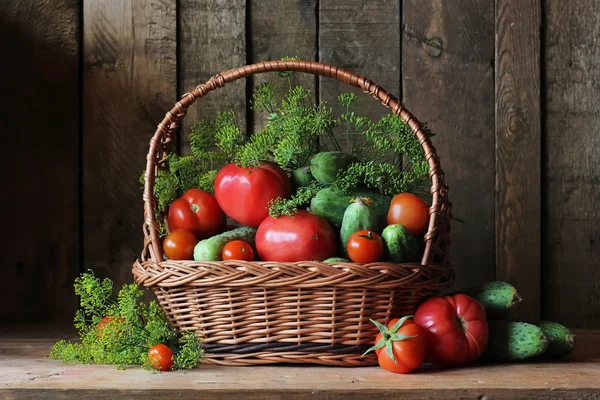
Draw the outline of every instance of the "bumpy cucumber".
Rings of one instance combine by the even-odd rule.
[[[342,248],[346,254],[346,245],[352,234],[361,230],[375,230],[376,218],[369,204],[373,202],[371,199],[359,197],[359,198],[352,200],[353,201],[345,210],[340,231],[341,248]]]
[[[222,251],[224,247],[229,241],[236,240],[242,240],[252,245],[254,244],[257,229],[248,227],[241,227],[200,241],[195,247],[194,252],[194,260],[201,261],[218,261],[222,260]]]
[[[547,335],[549,342],[548,350],[543,354],[546,356],[559,358],[568,356],[573,350],[575,346],[575,335],[572,334],[567,327],[555,322],[545,321],[541,321],[539,325],[542,330]]]
[[[488,320],[489,332],[489,340],[485,352],[487,357],[492,358],[496,358],[507,361],[513,361],[522,360],[541,355],[547,350],[549,343],[548,338],[541,328],[535,325],[524,322],[512,321]]]
[[[506,282],[500,281],[493,281],[485,283],[481,286],[466,290],[465,293],[477,299],[485,308],[487,316],[493,318],[497,318],[505,316],[511,308],[512,308],[522,301],[522,298],[519,294],[514,286]]]
[[[333,151],[329,152],[320,152],[313,156],[310,163],[310,171],[314,178],[320,183],[325,184],[329,184],[333,183],[338,173],[343,170],[349,167],[356,159],[353,155],[338,151]]]
[[[418,260],[420,251],[419,245],[416,239],[405,226],[398,224],[393,224],[387,226],[383,231],[381,236],[384,242],[386,258],[390,261],[401,263],[404,262],[409,262]]]
[[[332,257],[322,261],[325,263],[336,263],[338,262],[343,263],[347,263],[351,262],[351,261],[345,258],[337,257]]]
[[[310,185],[313,180],[313,177],[310,171],[310,167],[301,167],[296,169],[291,172],[291,182],[295,190],[301,187],[306,187]]]
[[[366,197],[373,200],[371,208],[376,217],[376,226],[374,230],[381,232],[386,225],[386,218],[391,201],[391,197],[369,190],[356,190],[348,195],[343,195],[339,193],[332,188],[328,187],[319,191],[316,196],[312,199],[310,204],[311,212],[325,218],[332,225],[338,227],[341,225],[346,208],[350,205],[351,200],[358,197]]]

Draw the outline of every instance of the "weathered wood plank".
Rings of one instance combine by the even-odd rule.
[[[251,63],[276,60],[286,57],[296,56],[304,60],[315,60],[317,48],[316,0],[297,0],[290,2],[283,2],[279,0],[251,0],[249,9],[250,17],[250,34]],[[289,84],[284,80],[271,74],[259,74],[251,77],[253,87],[268,81],[278,85],[275,92],[279,100],[288,92]],[[316,76],[308,74],[298,73],[297,76],[300,84],[313,92],[312,100],[316,101]],[[268,115],[250,110],[251,121],[253,122],[253,133],[261,130],[266,123]]]
[[[377,83],[391,93],[400,97],[400,0],[384,0],[369,2],[358,0],[320,0],[319,5],[319,61],[337,66],[365,76]],[[337,115],[346,110],[337,100],[338,95],[345,92],[353,92],[359,96],[360,101],[355,108],[356,113],[376,120],[390,111],[368,95],[339,81],[329,78],[319,77],[320,101],[327,101]],[[344,146],[347,140],[339,140],[343,150],[347,150]]]
[[[183,1],[179,3],[180,30],[178,63],[180,95],[190,91],[199,84],[205,82],[218,72],[246,65],[246,48],[245,27],[246,11],[245,0],[208,0],[206,1]],[[238,80],[201,99],[189,109],[182,125],[181,149],[183,154],[191,154],[189,147],[189,138],[190,128],[201,119],[215,119],[220,111],[234,110],[240,127],[245,131],[246,107],[246,80]]]
[[[447,399],[455,398],[468,399],[565,399],[598,398],[600,394],[600,335],[596,333],[578,334],[576,351],[564,362],[542,362],[514,363],[502,365],[478,364],[465,368],[441,370],[425,366],[418,372],[395,377],[378,367],[346,368],[311,366],[266,366],[247,368],[236,368],[202,364],[190,371],[155,374],[135,367],[117,371],[113,366],[66,364],[48,359],[47,354],[55,339],[23,339],[13,334],[2,334],[0,342],[0,397],[26,399],[103,398],[107,399],[144,398],[150,399],[171,398],[196,399],[201,392],[202,398],[223,400],[243,397],[254,400],[287,398],[302,399],[329,399],[333,398],[354,399],[420,399],[424,398]]]
[[[404,103],[420,120],[428,125],[436,135],[433,139],[450,189],[449,195],[453,205],[453,214],[466,223],[453,222],[452,229],[451,262],[456,269],[456,287],[461,288],[495,278],[494,215],[494,75],[493,71],[494,43],[494,3],[474,0],[464,1],[404,0],[402,49],[403,91]]]
[[[545,60],[546,70],[544,172],[544,216],[543,243],[544,287],[542,304],[545,318],[561,321],[571,326],[584,327],[600,327],[600,269],[597,264],[600,256],[600,160],[600,57],[600,15],[597,11],[600,3],[594,0],[578,0],[566,2],[558,2],[545,0]]]
[[[75,0],[10,0],[0,2],[0,46],[5,54],[0,75],[0,101],[3,119],[3,144],[7,149],[2,156],[5,169],[0,207],[4,226],[2,291],[0,291],[0,320],[71,320],[75,309],[75,297],[72,291],[72,283],[79,270],[77,253],[78,219],[79,133],[78,129],[79,103],[78,51],[79,45],[79,2]]]
[[[145,165],[149,141],[157,125],[176,100],[176,0],[111,0],[111,1],[84,1],[84,27],[83,166],[84,170],[83,201],[84,268],[92,268],[97,275],[110,277],[118,288],[123,282],[132,282],[131,265],[141,252],[143,244],[143,205],[139,179]]]
[[[525,293],[527,300],[516,310],[520,318],[535,321],[540,318],[540,284],[541,278],[540,245],[541,141],[540,97],[540,40],[541,6],[539,1],[521,2],[509,0],[496,0],[496,205],[496,277],[501,280],[508,281]]]

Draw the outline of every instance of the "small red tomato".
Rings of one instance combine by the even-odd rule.
[[[375,340],[375,345],[369,350],[375,350],[378,357],[378,362],[381,367],[389,371],[397,373],[408,373],[418,368],[424,361],[427,354],[427,342],[426,331],[421,327],[413,322],[409,316],[401,319],[395,318],[388,323],[387,327],[374,321],[380,331]]]
[[[173,363],[172,356],[173,358],[173,353],[169,347],[163,344],[158,344],[149,348],[148,354],[149,364],[154,368],[161,371],[166,371],[171,369]]]
[[[182,229],[193,233],[199,240],[221,232],[224,228],[226,223],[226,217],[219,205],[215,197],[209,193],[199,189],[190,189],[182,196],[171,204],[168,215],[169,229],[171,230]]]
[[[163,240],[163,251],[168,258],[172,260],[189,260],[193,259],[194,249],[198,241],[193,233],[180,229],[176,229],[169,233]]]
[[[405,226],[413,235],[417,236],[423,234],[427,229],[429,221],[429,208],[425,201],[411,193],[400,193],[393,197],[387,215],[387,225],[398,224]]]
[[[484,307],[475,298],[462,294],[457,294],[452,296],[434,297],[427,300],[416,309],[414,321],[427,331],[428,346],[429,350],[428,360],[441,367],[455,367],[467,365],[475,361],[483,354],[488,342],[488,326]]]
[[[241,240],[235,240],[227,243],[224,247],[222,253],[222,260],[237,260],[254,261],[254,252],[251,246],[247,243]]]
[[[384,250],[384,246],[382,238],[376,233],[369,230],[362,230],[352,234],[346,246],[348,255],[353,262],[358,263],[369,263],[378,261],[382,258]]]

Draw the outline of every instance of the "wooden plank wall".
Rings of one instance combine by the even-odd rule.
[[[142,200],[138,179],[143,168],[149,140],[159,120],[180,96],[219,71],[249,63],[293,56],[330,63],[366,75],[402,99],[406,106],[438,135],[434,139],[449,184],[454,215],[466,222],[453,222],[452,261],[457,270],[457,289],[497,277],[518,285],[526,299],[516,316],[526,319],[552,319],[583,328],[600,327],[600,270],[594,267],[600,257],[600,213],[595,205],[600,198],[600,115],[598,93],[600,15],[597,0],[550,1],[404,0],[290,0],[285,2],[273,0],[55,0],[0,1],[0,45],[16,56],[2,66],[0,100],[9,124],[5,124],[9,174],[1,209],[10,233],[5,252],[4,290],[0,296],[1,319],[71,319],[73,310],[72,279],[81,271],[89,268],[116,281],[116,285],[131,281],[130,267],[142,247]],[[187,134],[195,121],[232,108],[248,133],[261,128],[266,118],[247,107],[255,85],[274,78],[268,74],[237,82],[206,97],[190,109],[181,130],[176,150],[188,154]],[[313,91],[313,99],[337,107],[337,94],[350,89],[361,96],[359,111],[375,118],[387,111],[368,96],[330,79],[301,74],[301,82]]]

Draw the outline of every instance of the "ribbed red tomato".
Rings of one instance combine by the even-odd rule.
[[[270,201],[278,197],[287,198],[291,193],[291,182],[287,174],[276,164],[268,162],[260,162],[259,166],[244,168],[233,163],[228,164],[219,171],[215,180],[215,196],[221,209],[231,218],[241,224],[251,227],[257,227],[268,215],[268,206]]]
[[[285,262],[308,261],[312,260],[321,261],[336,255],[337,249],[336,235],[333,229],[325,219],[321,217],[304,210],[300,210],[293,216],[281,216],[277,218],[269,216],[265,218],[258,228],[256,235],[256,248],[260,258],[265,261],[280,261]]]
[[[200,189],[190,189],[182,196],[171,204],[168,215],[169,229],[172,231],[178,229],[182,229],[193,233],[199,240],[216,234],[223,230],[226,222],[226,218],[217,201],[211,194]]]
[[[457,294],[452,296],[434,297],[427,300],[419,306],[415,314],[414,321],[427,330],[428,352],[428,359],[433,363],[443,367],[455,367],[467,365],[475,361],[483,354],[488,342],[488,326],[484,307],[475,298],[462,294]]]

